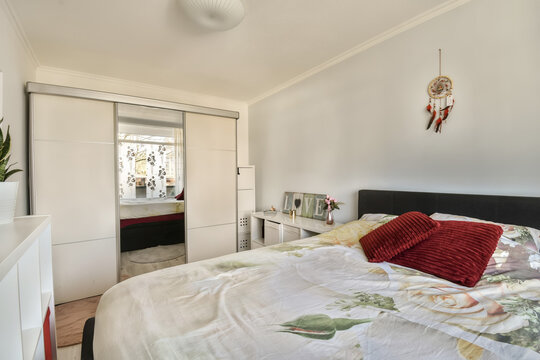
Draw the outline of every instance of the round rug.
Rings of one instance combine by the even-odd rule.
[[[136,263],[153,263],[166,261],[175,259],[181,256],[185,256],[185,247],[183,243],[181,244],[167,245],[163,246],[159,246],[138,250],[130,251],[127,257],[129,261]]]

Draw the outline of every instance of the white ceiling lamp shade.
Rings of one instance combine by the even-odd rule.
[[[221,31],[232,29],[239,24],[243,19],[245,14],[245,10],[241,0],[179,0],[186,13],[193,21],[207,29]]]

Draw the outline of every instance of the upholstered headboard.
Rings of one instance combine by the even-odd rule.
[[[429,215],[436,212],[468,216],[503,223],[528,226],[540,229],[540,198],[534,197],[501,196],[495,195],[477,195],[399,191],[377,190],[360,190],[358,202],[358,218],[367,213],[383,213],[399,215],[408,211],[419,211]]]

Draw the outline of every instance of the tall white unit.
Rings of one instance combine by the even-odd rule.
[[[255,210],[255,166],[239,166],[238,169],[238,251],[250,250],[250,229],[251,215]]]
[[[188,262],[192,262],[236,252],[237,248],[237,183],[236,173],[237,167],[236,140],[236,119],[201,114],[185,113],[185,153],[186,161],[185,166],[186,174],[185,178],[186,230],[186,253]]]
[[[117,259],[115,175],[115,118],[114,103],[102,101],[32,93],[30,97],[31,124],[30,131],[31,183],[31,208],[33,214],[52,214],[52,251],[55,293],[57,304],[100,294],[117,282]]]
[[[56,344],[53,281],[51,262],[51,233],[50,218],[46,216],[28,216],[15,218],[13,223],[0,225],[0,303],[0,359],[56,359]]]

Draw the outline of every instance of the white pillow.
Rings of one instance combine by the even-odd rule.
[[[540,250],[540,230],[524,226],[504,224],[458,215],[439,213],[435,213],[430,216],[433,220],[448,221],[465,221],[489,223],[501,226],[503,230],[503,234],[502,236],[509,240],[519,243],[529,249],[539,252]]]
[[[362,216],[359,220],[371,221],[381,223],[386,223],[392,220],[397,217],[396,215],[392,215],[380,213],[376,213],[370,214],[372,213],[368,213],[363,215]]]

